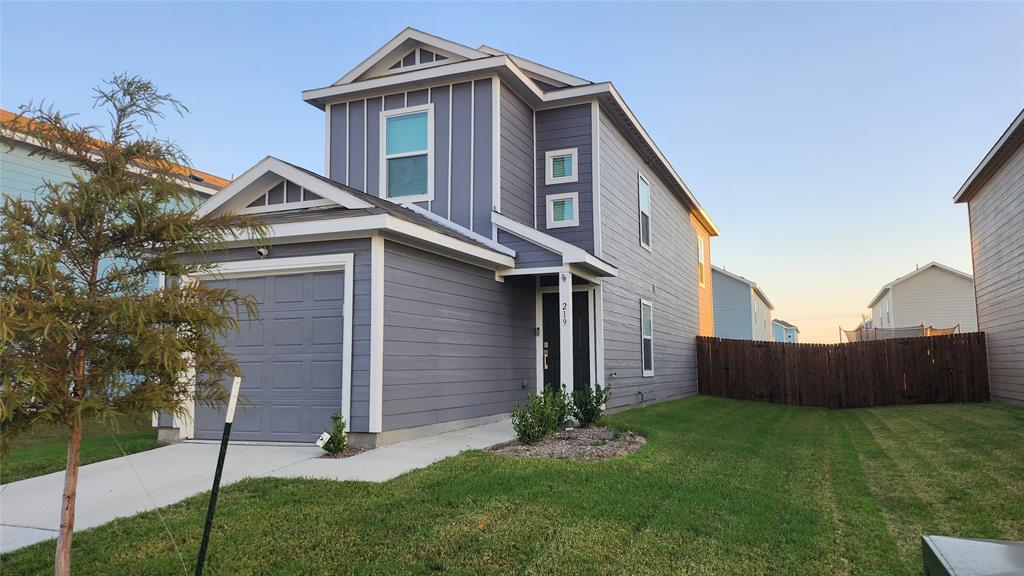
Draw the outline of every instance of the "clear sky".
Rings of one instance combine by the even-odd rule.
[[[527,3],[523,4],[157,3],[0,3],[0,106],[8,109],[40,97],[97,124],[104,119],[91,109],[90,87],[122,70],[147,77],[188,104],[191,114],[161,123],[161,134],[180,143],[200,169],[230,178],[268,154],[323,171],[323,113],[301,101],[300,90],[329,85],[407,25],[472,46],[484,43],[595,81],[611,80],[723,232],[712,244],[712,261],[758,282],[776,306],[775,315],[800,326],[803,341],[835,341],[839,325],[855,326],[868,301],[883,284],[932,260],[971,272],[966,207],[952,205],[953,194],[1024,104],[1024,3]]]

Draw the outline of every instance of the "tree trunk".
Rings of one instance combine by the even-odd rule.
[[[75,414],[72,424],[68,448],[66,472],[60,519],[60,528],[57,541],[55,560],[55,576],[71,576],[71,547],[75,514],[81,432],[81,418],[79,414]]]

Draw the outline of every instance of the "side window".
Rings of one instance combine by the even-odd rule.
[[[578,226],[579,222],[578,213],[578,193],[574,192],[570,193],[547,195],[546,200],[547,228],[557,228]]]
[[[578,151],[575,147],[571,149],[566,149],[549,151],[545,153],[545,185],[552,185],[566,183],[573,183],[578,181]]]
[[[641,334],[642,356],[642,376],[653,376],[653,311],[651,303],[648,301],[640,299],[641,315]]]
[[[639,214],[639,239],[641,246],[651,251],[651,190],[650,183],[646,180],[642,174],[638,174],[638,192]]]
[[[382,112],[382,147],[381,188],[386,198],[399,200],[404,203],[433,200],[432,123],[432,105],[426,105]]]
[[[705,240],[703,236],[698,236],[698,278],[700,287],[704,287],[706,283],[706,271]]]

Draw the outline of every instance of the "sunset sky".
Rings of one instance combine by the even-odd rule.
[[[486,44],[595,81],[611,80],[723,232],[712,244],[712,262],[757,282],[775,305],[775,316],[800,326],[802,341],[835,342],[839,326],[853,327],[880,286],[932,260],[971,272],[966,207],[952,204],[954,193],[1024,104],[1024,3],[572,4],[323,4],[210,3],[0,4],[0,106],[7,109],[42,97],[64,111],[80,111],[84,121],[102,123],[106,119],[91,108],[90,87],[122,70],[147,77],[188,104],[190,115],[161,122],[161,135],[181,143],[199,169],[227,177],[239,174],[267,154],[323,171],[323,113],[301,101],[299,91],[331,84],[407,25],[472,46]]]

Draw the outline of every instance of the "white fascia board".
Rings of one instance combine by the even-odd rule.
[[[866,308],[873,308],[884,295],[891,289],[891,285],[887,285],[882,288],[869,303]]]
[[[226,204],[233,198],[244,191],[254,182],[268,172],[272,172],[346,208],[355,209],[372,207],[369,203],[357,198],[355,194],[344,191],[324,182],[317,178],[278,159],[268,156],[234,180],[230,184],[202,204],[197,212],[197,216],[202,217],[212,213]]]
[[[403,91],[408,91],[404,87],[410,84],[454,75],[489,71],[506,66],[511,63],[507,56],[488,56],[482,58],[418,70],[398,75],[370,79],[337,86],[332,86],[302,91],[302,99],[321,108],[324,104],[318,100],[330,98],[337,98],[355,93],[366,92],[383,89],[395,86],[403,86]]]
[[[333,84],[335,86],[345,84],[353,81],[395,50],[405,42],[410,40],[433,46],[469,59],[477,59],[486,57],[487,53],[466,46],[413,28],[407,27],[397,35]]]
[[[423,243],[450,250],[478,260],[484,261],[499,267],[510,268],[514,266],[514,257],[465,241],[460,240],[416,224],[385,214],[377,214],[365,216],[282,223],[269,226],[268,240],[285,240],[299,238],[310,238],[343,234],[368,233],[377,231],[388,232],[407,237],[415,238]],[[237,241],[252,241],[257,239],[248,234],[238,236]]]
[[[516,251],[501,244],[488,237],[482,235],[431,212],[415,204],[403,204],[404,207],[428,219],[457,233],[468,237],[476,241],[484,244],[494,250],[512,257],[516,257]]]

